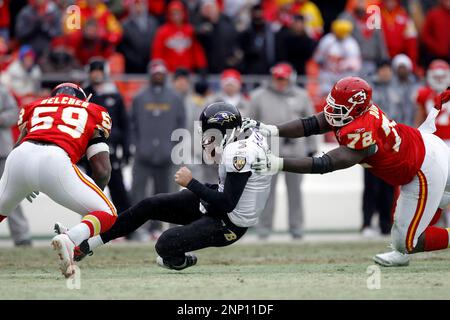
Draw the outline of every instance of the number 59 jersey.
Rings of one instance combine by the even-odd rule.
[[[417,129],[389,120],[382,110],[377,106],[373,105],[365,113],[348,124],[335,130],[335,134],[339,144],[357,150],[365,149],[376,144],[376,152],[372,155],[363,159],[361,165],[369,169],[372,173],[386,182],[394,186],[407,184],[413,179],[420,169],[425,157],[425,147],[421,133]]]
[[[106,109],[93,103],[88,102],[66,95],[58,95],[58,96],[33,102],[21,109],[19,116],[18,127],[25,125],[28,132],[23,141],[33,140],[45,142],[54,144],[65,150],[73,163],[77,163],[85,153],[90,139],[91,139],[96,129],[103,132],[108,138],[112,125],[112,121]]]

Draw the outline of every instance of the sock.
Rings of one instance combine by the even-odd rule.
[[[438,250],[445,249],[449,247],[449,235],[450,229],[441,228],[430,226],[425,229],[425,236],[424,251],[433,251]]]
[[[89,249],[92,250],[93,250],[98,247],[104,244],[104,243],[100,235],[98,235],[88,239]]]
[[[95,236],[110,229],[115,222],[117,218],[117,216],[108,213],[103,211],[94,211],[86,215],[82,218],[81,222],[88,226],[89,230],[90,230],[90,234],[88,238]]]
[[[6,216],[0,215],[0,223],[5,219],[8,217]]]
[[[67,234],[72,241],[73,241],[76,246],[80,245],[81,242],[89,238],[91,233],[90,229],[87,224],[86,224],[82,222],[70,229],[67,233]]]

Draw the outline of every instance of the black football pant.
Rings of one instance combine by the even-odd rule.
[[[175,193],[159,194],[145,199],[120,214],[112,228],[106,232],[100,235],[104,243],[108,242],[119,237],[125,236],[134,231],[149,220],[156,220],[181,225],[169,229],[162,233],[155,246],[157,253],[166,261],[175,265],[179,265],[183,263],[185,258],[185,253],[209,247],[220,247],[227,246],[235,242],[243,236],[248,228],[235,226],[227,217],[219,218],[204,214],[199,209],[200,200],[195,194],[188,190],[183,190]]]

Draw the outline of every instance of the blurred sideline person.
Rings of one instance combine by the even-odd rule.
[[[272,77],[269,85],[258,89],[251,93],[250,112],[250,117],[259,121],[270,123],[282,123],[295,118],[311,116],[314,112],[312,103],[306,90],[295,85],[296,77],[295,72],[290,64],[284,63],[280,63],[272,67],[271,72]],[[284,174],[287,189],[288,201],[289,231],[293,238],[301,238],[303,233],[303,205],[301,189],[302,176],[291,173]],[[310,155],[316,152],[316,141],[314,137],[295,140],[287,138],[280,141],[280,155],[285,156]],[[259,227],[259,234],[261,238],[267,238],[272,230],[275,208],[275,198],[278,175],[274,175],[272,179],[271,192],[265,208],[261,215]]]
[[[153,180],[153,194],[166,193],[170,191],[170,175],[172,167],[171,151],[175,143],[171,141],[172,132],[177,129],[185,127],[185,112],[183,100],[171,87],[167,80],[168,71],[164,61],[156,59],[149,63],[149,84],[133,99],[131,113],[131,126],[132,138],[135,149],[134,165],[132,171],[132,203],[136,204],[150,194],[147,188],[149,180]],[[156,238],[160,235],[161,222],[155,222],[148,227],[152,237]]]
[[[391,219],[391,212],[394,199],[394,188],[365,168],[364,173],[363,210],[363,217],[362,236],[369,238],[378,236],[379,234],[384,235],[390,234],[392,224]],[[393,85],[393,73],[390,60],[382,60],[377,63],[376,74],[372,77],[371,81],[373,92],[373,96],[377,96],[377,102],[382,106],[386,106],[384,109],[386,115],[394,120],[401,119],[400,97],[399,94]],[[378,214],[379,230],[372,229],[372,218],[376,211]]]
[[[416,78],[413,72],[413,64],[411,59],[406,54],[399,54],[392,59],[392,67],[394,75],[392,85],[399,96],[398,110],[396,110],[397,116],[393,120],[410,126],[414,126],[414,124],[416,109],[415,97],[419,86]]]
[[[4,172],[6,160],[9,153],[13,147],[13,137],[11,127],[17,123],[18,119],[18,114],[19,112],[15,98],[10,94],[4,85],[0,85],[0,176]],[[23,213],[20,205],[9,214],[8,224],[11,236],[16,246],[30,246],[32,243],[27,219]]]
[[[63,234],[53,237],[51,244],[58,256],[60,270],[66,278],[76,273],[73,267],[73,251],[83,240],[107,230],[113,225],[117,217],[116,209],[102,192],[109,180],[111,169],[109,158],[109,149],[106,142],[113,124],[105,108],[87,101],[87,97],[81,87],[72,83],[62,83],[53,89],[50,97],[32,102],[21,109],[18,122],[21,133],[14,150],[8,155],[4,171],[0,181],[0,221],[5,219],[19,204],[24,198],[41,191],[49,196],[52,200],[82,216],[81,222]],[[93,173],[91,178],[81,172],[75,164],[86,154],[91,166]]]
[[[241,131],[241,115],[235,106],[222,102],[216,102],[205,107],[200,117],[203,149],[206,157],[219,165],[219,179],[217,184],[203,184],[193,177],[189,169],[181,167],[175,175],[175,181],[185,189],[176,193],[160,194],[144,199],[120,215],[112,230],[83,242],[77,249],[75,259],[79,261],[96,248],[114,239],[128,234],[150,219],[154,219],[182,225],[167,230],[161,235],[155,245],[158,256],[156,261],[159,266],[175,270],[182,270],[197,264],[197,258],[192,252],[203,248],[228,246],[239,240],[249,228],[257,224],[258,218],[266,202],[270,187],[270,176],[255,175],[249,165],[258,157],[263,157],[269,149],[265,139],[257,130],[251,129],[245,133]]]
[[[241,76],[240,72],[235,69],[227,69],[222,72],[220,79],[220,90],[213,99],[216,101],[223,101],[231,104],[237,107],[243,117],[247,117],[250,112],[249,108],[250,108],[249,102],[246,98],[241,91],[242,87],[242,83]]]
[[[352,37],[351,33],[353,29],[353,25],[350,21],[343,19],[334,20],[331,27],[332,31],[323,37],[319,42],[313,57],[315,61],[319,64],[320,69],[319,73],[320,89],[320,94],[325,97],[331,89],[334,83],[343,77],[352,75],[360,71],[362,64],[360,48],[356,40]]]
[[[244,128],[257,127],[268,136],[275,136],[296,138],[333,131],[339,143],[338,147],[319,157],[280,158],[272,154],[255,161],[252,167],[259,174],[269,174],[284,171],[302,174],[307,173],[322,174],[351,167],[358,164],[368,167],[373,173],[393,186],[401,186],[394,213],[394,222],[391,232],[393,251],[377,255],[373,258],[375,262],[384,266],[405,266],[409,264],[408,254],[449,248],[450,229],[435,227],[442,209],[447,207],[449,203],[450,177],[449,173],[450,149],[440,138],[432,133],[436,130],[435,120],[442,106],[450,101],[450,89],[441,94],[438,102],[425,121],[418,129],[390,120],[380,108],[372,102],[372,89],[366,81],[357,77],[346,77],[337,82],[328,96],[323,111],[310,117],[293,120],[278,126],[266,125],[250,119],[243,124]]]
[[[114,124],[108,142],[110,153],[110,159],[112,168],[111,175],[108,187],[112,200],[119,212],[123,211],[130,207],[131,205],[127,191],[124,185],[122,170],[123,166],[128,164],[130,156],[128,134],[129,136],[129,121],[123,99],[116,86],[109,78],[109,63],[101,57],[95,57],[91,59],[86,67],[88,73],[89,81],[84,90],[87,95],[92,94],[90,101],[106,108]],[[87,172],[90,176],[90,168],[85,161],[85,167]]]

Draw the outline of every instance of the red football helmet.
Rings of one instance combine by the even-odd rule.
[[[426,78],[427,76],[427,81],[429,85],[432,89],[438,93],[443,92],[450,84],[450,68],[447,62],[443,60],[439,59],[432,61],[427,71]]]
[[[336,127],[340,127],[349,123],[366,111],[371,106],[372,93],[372,89],[366,81],[358,77],[346,77],[336,82],[326,99],[326,104],[324,107],[325,118],[330,125]]]

